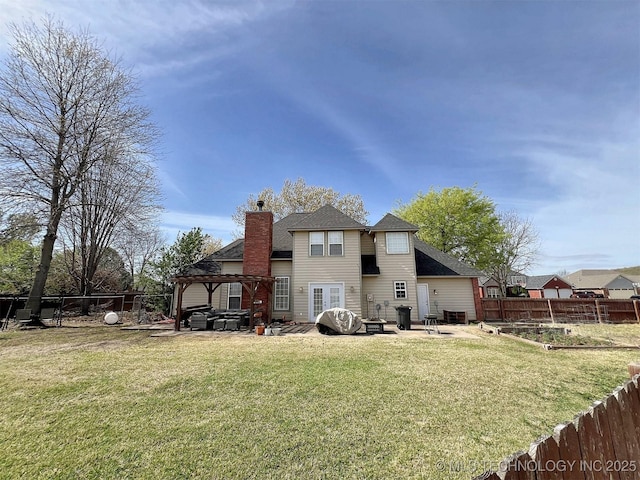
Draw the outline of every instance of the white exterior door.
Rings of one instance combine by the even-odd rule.
[[[345,303],[344,296],[344,284],[340,283],[330,284],[310,284],[309,293],[309,307],[310,305],[309,317],[310,321],[314,321],[318,314],[325,310],[332,308],[344,308]]]
[[[420,321],[424,321],[426,314],[427,316],[430,312],[429,291],[428,284],[418,284],[417,287],[418,311]]]

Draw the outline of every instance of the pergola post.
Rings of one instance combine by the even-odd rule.
[[[183,283],[178,283],[178,294],[177,305],[176,316],[174,324],[174,331],[180,331],[180,326],[182,318],[182,305],[183,293],[185,289],[186,289],[188,285]]]

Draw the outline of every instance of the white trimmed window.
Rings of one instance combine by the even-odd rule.
[[[387,254],[409,254],[409,241],[407,232],[386,232],[386,238]]]
[[[395,281],[394,284],[394,298],[397,299],[406,299],[407,297],[407,285],[405,281]]]
[[[499,287],[492,286],[486,288],[487,294],[487,298],[498,298],[501,296]]]
[[[328,252],[330,256],[343,256],[343,231],[328,231]]]
[[[240,309],[241,307],[242,287],[242,283],[230,283],[228,290],[228,309]]]
[[[290,287],[290,277],[276,277],[275,287],[274,292],[274,310],[281,311],[289,311]]]
[[[310,254],[312,256],[324,256],[324,232],[309,232],[309,236]]]

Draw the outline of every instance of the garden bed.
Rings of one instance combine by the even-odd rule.
[[[526,342],[541,346],[548,350],[554,349],[609,348],[640,348],[638,345],[617,342],[612,339],[573,333],[571,328],[564,326],[560,326],[520,324],[481,324],[481,329],[488,332],[506,336]]]

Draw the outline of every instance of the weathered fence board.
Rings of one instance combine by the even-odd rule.
[[[546,436],[533,443],[529,450],[529,455],[536,465],[545,466],[554,466],[559,465],[560,455],[558,445],[555,439],[551,436]],[[564,475],[560,469],[552,468],[547,468],[545,472],[537,472],[536,480],[564,480]]]
[[[528,452],[517,452],[503,461],[500,469],[498,473],[502,480],[537,480],[535,474],[535,470],[531,468],[532,460]]]
[[[592,407],[590,411],[595,423],[600,439],[600,447],[602,450],[602,458],[606,465],[616,460],[616,454],[613,447],[611,426],[610,428],[609,421],[604,402],[596,402]],[[610,480],[620,480],[620,476],[619,472],[614,470],[615,471],[610,472]]]
[[[581,461],[583,465],[604,465],[597,429],[593,417],[588,413],[576,417],[576,429],[580,446],[581,456]],[[584,475],[587,480],[608,480],[608,475],[606,475],[605,469],[591,468],[584,468]]]
[[[623,431],[628,452],[628,460],[640,460],[640,445],[636,433],[633,414],[631,410],[633,404],[631,400],[628,392],[623,386],[615,391],[614,395],[619,402]]]
[[[568,465],[578,465],[581,459],[581,455],[578,435],[574,423],[568,423],[555,427],[553,436],[558,445],[559,451],[559,457]],[[563,472],[564,480],[585,480],[584,472],[578,468],[570,468]]]

